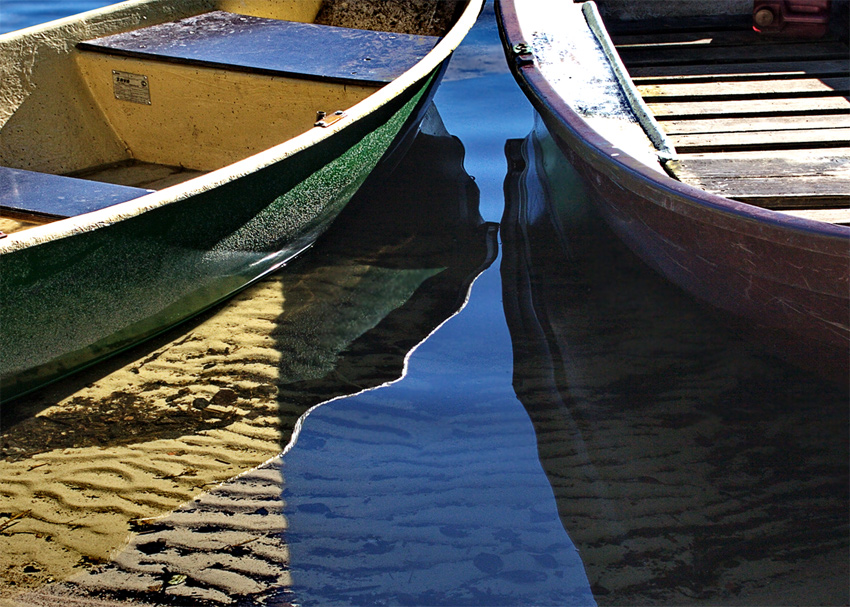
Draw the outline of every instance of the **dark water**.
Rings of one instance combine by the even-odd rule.
[[[826,384],[764,354],[728,328],[725,319],[666,284],[619,245],[594,214],[579,181],[558,157],[504,65],[490,4],[457,54],[436,97],[436,113],[394,173],[359,196],[327,236],[282,275],[298,311],[281,320],[280,350],[308,370],[288,368],[279,386],[280,424],[295,422],[283,414],[283,401],[301,403],[300,418],[281,455],[186,504],[138,537],[110,563],[62,588],[61,592],[136,599],[141,602],[330,605],[634,605],[646,604],[845,605],[850,601],[847,389]],[[9,29],[107,3],[1,1],[0,28]],[[225,527],[248,536],[224,551],[206,539]],[[353,266],[369,266],[355,287],[335,288],[324,283],[347,284]],[[158,578],[178,582],[152,594],[146,591]]]

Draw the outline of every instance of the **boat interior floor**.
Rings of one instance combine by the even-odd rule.
[[[95,181],[153,190],[158,190],[175,185],[204,174],[209,171],[200,171],[178,166],[163,165],[132,159],[127,160],[82,170],[70,173],[66,176]]]
[[[611,37],[640,94],[677,150],[678,158],[667,163],[666,169],[679,180],[727,197],[790,214],[836,223],[850,224],[850,82],[847,36],[830,32],[819,40],[761,36],[745,24],[719,25],[715,22],[696,28],[684,21],[677,27],[655,22],[626,27],[610,24]]]

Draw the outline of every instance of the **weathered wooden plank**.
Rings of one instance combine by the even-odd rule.
[[[811,209],[779,210],[779,212],[789,215],[809,219],[836,224],[846,225],[850,225],[850,208],[842,209]]]
[[[695,173],[705,174],[713,178],[752,177],[783,177],[802,176],[850,179],[850,146],[825,150],[789,151],[778,151],[767,154],[760,152],[743,151],[727,153],[706,153],[683,155],[677,164],[694,169]]]
[[[850,206],[850,147],[830,150],[802,150],[766,152],[745,152],[714,154],[681,154],[678,160],[667,163],[667,167],[679,180],[711,192],[772,208],[796,208],[843,207]]]
[[[5,212],[60,217],[72,217],[138,198],[149,194],[151,190],[107,183],[97,182],[57,175],[4,167],[0,167],[0,204]]]
[[[703,83],[681,83],[638,85],[638,90],[646,101],[669,100],[698,100],[702,98],[739,98],[754,97],[761,98],[785,96],[844,95],[850,92],[850,76],[839,78],[801,78],[751,81],[722,81]]]
[[[0,234],[10,234],[55,221],[59,220],[59,218],[23,213],[17,213],[0,209]]]
[[[775,180],[776,190],[769,192],[748,193],[743,192],[724,194],[726,197],[764,208],[787,211],[793,210],[800,211],[829,210],[843,211],[850,208],[850,196],[840,192],[824,193],[807,191],[803,188],[796,188],[800,191],[778,191],[783,186],[787,186],[791,182],[783,183],[784,180]]]
[[[700,187],[707,191],[756,206],[777,210],[850,209],[850,195],[836,189],[841,186],[847,187],[850,182],[836,184],[828,191],[818,191],[823,185],[812,180],[776,178],[768,180],[755,180],[751,182],[736,182],[717,184],[711,182],[705,183]]]
[[[438,37],[360,30],[264,18],[219,11],[214,11],[181,20],[164,23],[79,43],[78,48],[90,51],[139,58],[273,75],[286,75],[356,83],[365,82],[376,84],[390,82],[425,56],[439,41]],[[324,52],[304,53],[304,48],[320,49]]]
[[[666,51],[677,48],[699,46],[737,46],[799,44],[800,39],[791,37],[781,37],[761,35],[749,28],[743,29],[704,31],[685,31],[618,34],[612,35],[612,40],[618,49],[635,48],[649,48],[656,47]],[[806,42],[813,45],[838,42],[838,38],[833,33],[828,33],[824,37]]]
[[[640,48],[625,48],[619,53],[626,66],[673,65],[720,62],[725,63],[739,63],[743,57],[750,61],[779,61],[804,57],[809,60],[831,59],[842,60],[848,56],[848,46],[840,43],[828,43],[814,45],[810,43],[793,43],[791,44],[756,45],[744,49],[737,47],[704,47],[682,48],[671,51],[664,49],[644,47]]]
[[[703,133],[674,135],[670,137],[677,151],[685,153],[742,150],[806,149],[814,147],[840,147],[846,145],[850,138],[850,128],[835,128],[831,129],[809,129],[774,131],[756,131],[725,133]]]
[[[777,100],[773,99],[753,99],[735,102],[725,101],[677,102],[659,103],[651,102],[647,103],[651,112],[659,119],[694,116],[775,116],[801,114],[809,114],[813,115],[840,112],[850,112],[850,98],[837,96]]]
[[[615,36],[615,43],[637,87],[680,153],[679,159],[666,165],[680,180],[715,193],[770,208],[804,210],[820,220],[846,222],[850,217],[850,90],[847,45],[835,40],[805,41],[760,37],[749,30],[684,32],[680,29],[650,33],[632,32]]]
[[[675,135],[705,133],[726,133],[756,131],[819,129],[826,128],[845,128],[850,127],[850,113],[846,114],[832,114],[812,116],[804,115],[797,116],[726,118],[679,120],[669,120],[663,122],[663,131],[669,135]]]
[[[642,67],[637,66],[628,68],[629,73],[636,84],[656,82],[697,81],[704,80],[710,81],[720,78],[727,80],[803,77],[816,78],[843,76],[848,73],[848,63],[846,59],[836,60],[806,61],[756,62],[716,64],[648,66]]]

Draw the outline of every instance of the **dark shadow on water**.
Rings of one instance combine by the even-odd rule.
[[[505,308],[513,342],[515,390],[535,425],[540,458],[556,496],[562,523],[579,550],[599,605],[700,604],[749,605],[847,605],[850,574],[848,396],[846,389],[818,380],[767,355],[727,325],[727,317],[689,298],[641,263],[614,237],[589,205],[578,176],[562,158],[541,126],[524,140],[509,141],[502,270]]]
[[[498,224],[484,222],[478,213],[479,191],[463,167],[464,151],[461,142],[447,133],[434,109],[409,152],[388,178],[378,174],[370,180],[321,240],[321,247],[310,256],[309,265],[322,280],[296,282],[285,294],[290,305],[281,321],[279,348],[282,354],[279,400],[283,417],[295,406],[301,413],[316,403],[382,385],[401,376],[407,354],[444,320],[459,310],[474,279],[496,259]],[[328,372],[287,382],[283,378],[295,376],[290,368],[291,356],[297,358],[306,350],[315,361],[324,358],[333,364],[315,366]],[[315,339],[315,325],[319,318],[330,332],[325,343]],[[303,339],[293,351],[291,340]],[[357,327],[367,325],[370,330],[359,333]]]
[[[498,300],[498,274],[492,270],[482,273],[462,314],[451,316],[465,303],[466,289],[451,288],[464,299],[430,296],[434,288],[469,282],[457,252],[470,245],[467,223],[478,224],[477,210],[441,203],[477,195],[477,188],[470,181],[439,181],[414,171],[397,185],[380,188],[387,200],[423,200],[394,215],[396,242],[407,242],[407,232],[427,233],[418,247],[405,246],[400,257],[384,257],[382,263],[416,264],[416,259],[428,260],[425,266],[446,265],[445,272],[423,283],[417,294],[432,303],[417,310],[403,305],[384,318],[371,332],[346,348],[346,357],[325,377],[286,386],[281,405],[318,395],[324,402],[303,419],[297,435],[283,456],[270,466],[280,470],[288,528],[281,535],[289,548],[292,585],[269,598],[269,604],[330,605],[590,605],[588,584],[574,547],[558,521],[551,493],[539,466],[528,421],[509,385],[510,349]],[[424,146],[404,159],[412,167],[422,166],[426,158],[450,161],[456,148]],[[369,215],[371,228],[383,233],[382,212]],[[338,224],[342,230],[369,228],[355,220]],[[460,219],[446,224],[443,219],[457,210]],[[350,247],[351,240],[340,232],[340,245]],[[422,329],[439,329],[425,341]],[[394,338],[375,341],[386,333]]]

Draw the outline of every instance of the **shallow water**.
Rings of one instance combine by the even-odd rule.
[[[187,326],[29,398],[3,419],[0,503],[1,591],[26,588],[29,602],[44,605],[62,595],[131,598],[143,603],[343,605],[848,604],[848,393],[771,358],[727,328],[726,320],[666,284],[619,245],[594,215],[579,181],[552,153],[545,132],[534,129],[533,113],[505,67],[490,4],[455,57],[436,97],[436,113],[392,176],[361,194],[313,249],[277,275]],[[0,28],[8,29],[107,3],[2,1]]]

